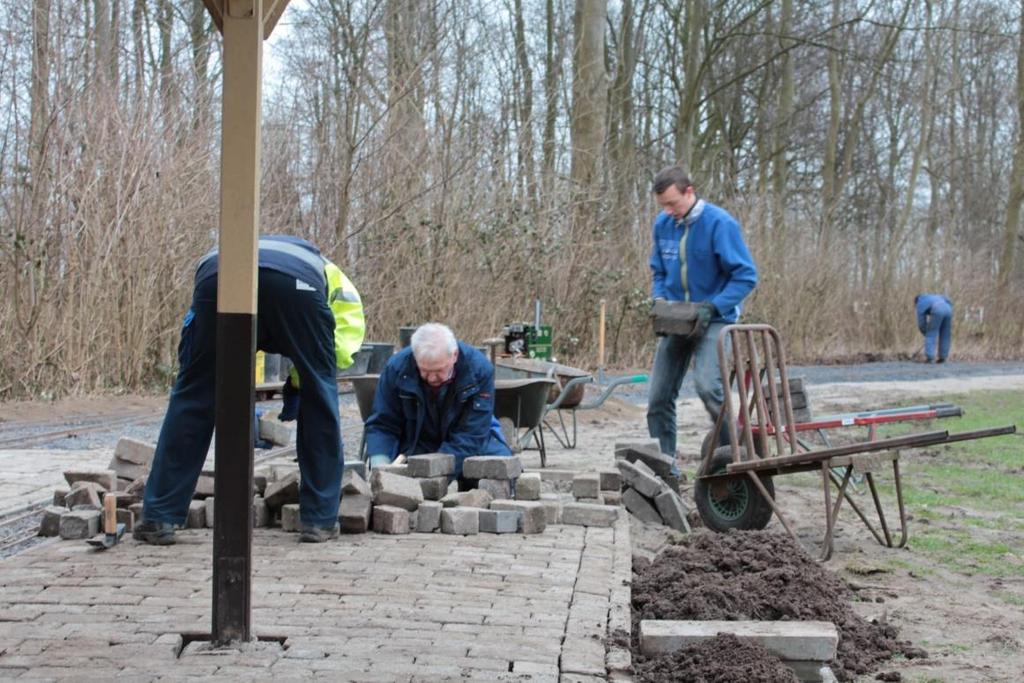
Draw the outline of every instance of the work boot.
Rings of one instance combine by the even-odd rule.
[[[303,525],[301,529],[300,538],[300,542],[311,543],[320,543],[337,538],[340,529],[336,523],[334,526],[329,528]]]
[[[134,526],[133,535],[136,541],[154,545],[168,545],[175,544],[175,528],[173,524],[161,522],[142,521]]]

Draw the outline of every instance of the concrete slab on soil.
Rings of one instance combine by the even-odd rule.
[[[835,655],[838,642],[838,631],[832,623],[819,621],[692,621],[670,620],[641,620],[640,625],[640,648],[645,654],[652,655],[671,653],[687,645],[715,636],[720,633],[731,633],[742,639],[752,640],[765,647],[784,660],[807,660],[823,662],[831,660]]]

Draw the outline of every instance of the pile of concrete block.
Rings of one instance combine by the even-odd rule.
[[[688,517],[690,512],[679,492],[679,480],[672,472],[674,464],[672,458],[660,452],[658,445],[630,444],[617,444],[615,452],[616,463],[623,482],[622,504],[633,515],[644,522],[662,524],[683,532],[690,532]]]
[[[117,473],[112,469],[101,470],[84,469],[80,470],[68,470],[64,474],[68,487],[55,490],[52,504],[44,508],[38,532],[39,536],[57,536],[70,540],[87,539],[101,532],[102,499],[108,495],[114,496],[117,507],[117,523],[124,523],[126,529],[131,529],[141,506],[141,488],[135,487],[130,490],[119,490]]]
[[[795,422],[808,422],[812,420],[812,414],[804,377],[790,377],[788,381],[794,418]],[[776,392],[780,409],[784,410],[784,404],[782,396],[782,381],[776,383]],[[769,414],[772,420],[776,421],[769,401]],[[763,390],[765,397],[769,396],[769,387],[765,385]],[[778,422],[784,421],[784,416]]]
[[[356,472],[346,473],[343,485],[339,523],[343,533],[361,533],[369,530],[385,534],[430,533],[437,532],[458,535],[474,535],[480,533],[543,533],[548,522],[548,512],[540,500],[539,476],[522,476],[522,466],[518,457],[480,456],[466,458],[463,463],[463,478],[477,483],[477,488],[461,492],[449,490],[449,479],[454,472],[455,459],[452,455],[436,453],[409,457],[405,464],[374,468],[367,481]]]
[[[129,532],[141,513],[141,500],[155,450],[155,445],[128,437],[122,437],[116,445],[114,454],[106,469],[74,469],[63,472],[68,487],[59,487],[54,492],[52,505],[45,508],[39,530],[40,536],[59,536],[74,540],[88,538],[100,531],[102,502],[105,495],[110,494],[116,498],[118,523],[124,523]]]

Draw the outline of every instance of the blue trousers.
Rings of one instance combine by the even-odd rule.
[[[680,388],[692,359],[694,370],[694,382],[697,393],[712,420],[716,420],[724,401],[724,395],[717,353],[718,336],[727,323],[719,322],[710,325],[703,336],[695,340],[680,335],[667,335],[659,341],[650,378],[647,418],[650,437],[658,439],[662,453],[675,457],[677,434],[676,409]],[[723,423],[723,431],[727,434],[727,425]],[[727,437],[719,442],[729,443]]]
[[[323,292],[298,289],[295,278],[263,267],[259,272],[257,328],[257,347],[262,350],[287,356],[296,367],[300,378],[300,405],[297,421],[297,453],[301,476],[300,497],[300,520],[305,526],[334,527],[338,514],[343,457],[338,408],[334,347],[334,320]],[[215,423],[216,309],[217,277],[202,280],[194,289],[192,305],[186,316],[178,349],[179,370],[162,426],[144,496],[144,520],[158,522],[183,523],[212,438]]]
[[[944,302],[937,302],[931,306],[927,318],[925,333],[925,355],[928,361],[936,360],[936,342],[938,342],[938,360],[945,360],[949,353],[951,342],[952,314],[952,308]]]

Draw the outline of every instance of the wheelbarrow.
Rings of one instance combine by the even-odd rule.
[[[768,325],[734,325],[725,326],[716,342],[724,390],[724,404],[706,444],[693,490],[697,509],[706,526],[715,531],[765,528],[774,513],[794,540],[795,532],[776,501],[773,478],[781,475],[812,471],[821,473],[825,518],[825,531],[819,558],[824,561],[832,555],[834,528],[845,500],[880,544],[889,547],[904,547],[909,535],[899,465],[900,450],[1015,433],[1015,425],[955,433],[943,430],[878,439],[874,427],[882,423],[960,415],[957,407],[943,404],[851,413],[800,423],[795,420],[783,345],[777,330]],[[869,426],[868,440],[843,445],[815,447],[800,437],[800,433],[852,426]],[[874,475],[891,467],[899,520],[899,541],[889,527],[879,497]],[[871,492],[878,529],[849,493],[849,484],[855,473],[863,476]],[[729,444],[716,443],[725,419],[728,428]],[[738,405],[734,405],[733,392],[738,396]],[[833,486],[838,492],[833,503]]]
[[[565,449],[574,449],[577,444],[578,428],[577,411],[592,410],[601,407],[617,388],[626,384],[647,382],[648,378],[645,374],[631,375],[610,379],[601,392],[594,400],[584,403],[586,385],[594,383],[594,377],[586,371],[552,362],[519,358],[513,359],[496,359],[495,364],[496,378],[520,379],[535,378],[549,378],[557,381],[550,389],[540,422],[533,429],[540,430],[546,428]],[[563,415],[564,412],[570,412],[571,433]],[[524,434],[524,441],[531,437],[532,431]],[[553,416],[557,416],[558,424],[553,424]]]

